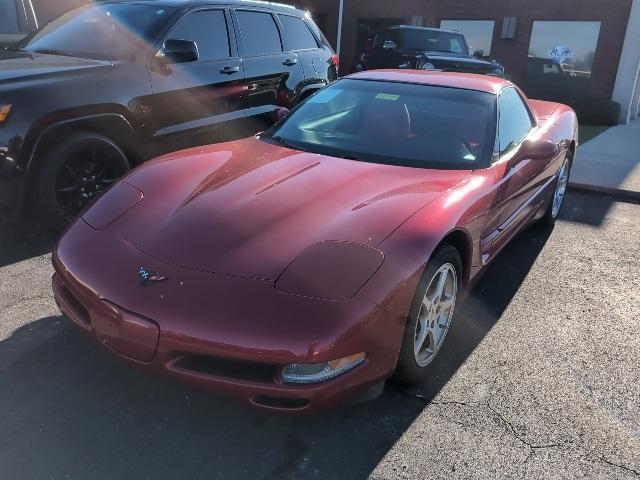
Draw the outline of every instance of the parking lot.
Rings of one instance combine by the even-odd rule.
[[[58,313],[50,293],[50,250],[54,241],[36,225],[2,226],[0,238],[0,477],[9,479],[232,478],[637,478],[640,474],[640,245],[638,224],[640,205],[617,202],[605,196],[571,193],[553,234],[535,227],[521,234],[498,258],[457,313],[450,337],[427,382],[409,391],[391,383],[378,401],[331,411],[312,417],[289,417],[248,410],[187,387],[129,369],[86,338]]]

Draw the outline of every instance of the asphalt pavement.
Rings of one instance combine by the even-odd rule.
[[[18,227],[0,226],[0,479],[220,479],[500,478],[586,478],[619,479],[640,478],[640,204],[617,202],[606,196],[571,192],[561,219],[552,233],[536,227],[525,231],[500,255],[456,315],[450,335],[429,379],[418,387],[408,389],[391,383],[375,402],[338,409],[307,418],[268,414],[243,408],[200,391],[129,368],[80,333],[58,313],[50,293],[50,251],[55,239],[43,233],[39,226],[24,222]]]

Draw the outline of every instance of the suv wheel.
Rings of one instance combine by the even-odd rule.
[[[37,207],[43,221],[55,230],[60,230],[78,216],[84,208],[98,197],[131,168],[124,153],[117,145],[107,138],[98,134],[82,133],[74,136],[52,150],[44,160],[37,188]]]

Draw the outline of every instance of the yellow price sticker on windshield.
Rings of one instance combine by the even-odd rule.
[[[387,94],[383,93],[380,93],[376,95],[375,99],[386,100],[393,101],[397,101],[400,97],[400,95]]]

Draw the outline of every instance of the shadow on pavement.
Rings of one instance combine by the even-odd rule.
[[[533,227],[522,234],[499,256],[458,312],[445,347],[434,364],[432,376],[420,386],[406,389],[390,384],[378,400],[363,405],[347,407],[307,418],[275,415],[246,409],[170,381],[130,369],[87,339],[62,317],[45,318],[21,328],[0,345],[0,470],[5,478],[176,478],[366,478],[429,402],[443,387],[498,320],[516,293],[548,239],[549,233]]]
[[[42,225],[32,218],[22,218],[18,221],[4,221],[0,220],[0,267],[9,265],[34,257],[42,255],[51,251],[57,239],[57,235],[50,232]]]

